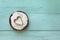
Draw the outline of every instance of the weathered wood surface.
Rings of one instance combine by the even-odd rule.
[[[8,40],[6,39],[11,40],[60,40],[60,0],[0,0],[0,40]],[[18,10],[25,11],[27,14],[29,18],[29,24],[28,28],[24,31],[12,31],[14,30],[10,27],[9,22],[9,17],[12,12],[17,11]]]

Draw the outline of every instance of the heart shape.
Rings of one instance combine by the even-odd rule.
[[[14,20],[15,24],[16,24],[20,26],[24,25],[23,24],[23,22],[20,16],[19,16]]]

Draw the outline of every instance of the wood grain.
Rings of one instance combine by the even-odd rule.
[[[6,39],[11,40],[60,40],[60,0],[0,0],[0,40],[8,40]],[[21,31],[15,31],[10,27],[9,22],[9,17],[11,14],[12,13],[15,11],[16,11],[19,10],[26,12],[29,18],[29,24],[28,28],[25,29],[27,30]]]
[[[8,40],[6,39],[11,40],[60,40],[60,31],[0,31],[0,39],[3,40]]]

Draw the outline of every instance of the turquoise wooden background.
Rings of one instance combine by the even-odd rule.
[[[60,0],[0,0],[0,40],[60,40]],[[15,31],[10,27],[9,22],[9,17],[12,12],[17,11],[18,10],[25,11],[27,14],[29,18],[29,24],[28,28],[23,31]]]

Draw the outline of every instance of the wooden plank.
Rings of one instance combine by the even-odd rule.
[[[60,30],[60,14],[43,14],[45,13],[41,14],[34,14],[30,13],[32,14],[28,14],[29,18],[29,25],[27,29],[28,30]],[[0,19],[0,30],[12,30],[9,24],[9,15],[11,14],[5,14],[1,16],[0,17],[1,18],[3,19]],[[7,12],[6,11],[6,13],[7,13]]]
[[[42,12],[46,11],[46,12],[60,12],[59,10],[60,10],[60,0],[0,0],[0,8],[4,8],[4,7],[7,7],[10,8],[10,7],[13,7],[14,8],[14,7],[19,7],[22,8],[22,9],[25,8],[26,9],[26,8],[32,11],[32,10],[35,10],[35,11],[41,11]],[[31,9],[33,9],[31,10]],[[13,11],[14,11],[14,10]],[[29,12],[29,11],[28,12]]]
[[[8,40],[6,39],[11,40],[60,40],[60,31],[0,31],[0,40]]]

